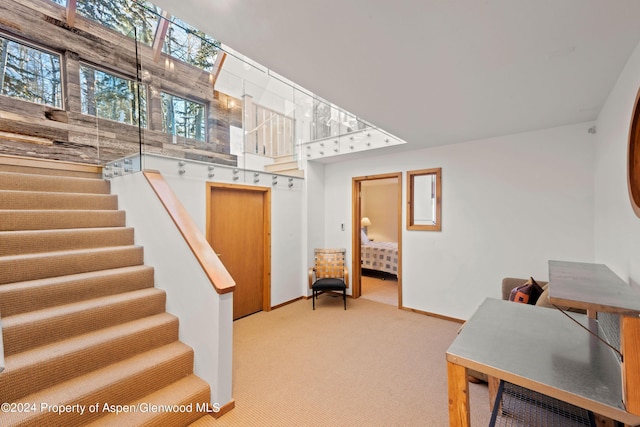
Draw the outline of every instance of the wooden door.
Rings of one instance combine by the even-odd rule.
[[[270,188],[231,185],[209,184],[207,231],[207,239],[237,284],[233,296],[234,320],[262,310],[270,310],[270,285],[269,281],[270,263],[269,250],[270,246],[269,237]]]

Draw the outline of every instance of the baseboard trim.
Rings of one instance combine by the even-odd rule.
[[[462,324],[466,322],[465,321],[461,319],[456,318],[442,315],[415,309],[406,307],[399,307],[403,310],[413,312],[419,314],[437,318]]]
[[[271,310],[274,310],[285,306],[300,300],[303,299],[310,299],[307,297],[300,296],[300,297],[285,302],[271,307]]]
[[[236,400],[232,399],[230,401],[225,404],[221,406],[217,412],[212,412],[211,415],[216,419],[224,415],[230,411],[235,408],[235,401]]]
[[[424,311],[416,309],[400,306],[399,309],[406,311],[414,312],[414,313],[428,316],[437,318],[462,324],[467,321],[461,319],[438,314]],[[313,296],[303,296],[290,301],[279,305],[272,308],[277,308],[284,305],[294,302],[300,299],[310,300]],[[336,294],[341,297],[343,294],[331,291],[326,291],[324,292]],[[353,298],[352,295],[347,295],[348,298]]]

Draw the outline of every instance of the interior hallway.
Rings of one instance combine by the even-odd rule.
[[[398,282],[396,277],[388,275],[383,279],[378,275],[368,275],[370,276],[361,275],[361,297],[370,300],[386,304],[397,306],[398,304]]]

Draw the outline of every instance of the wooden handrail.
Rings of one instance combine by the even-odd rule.
[[[231,292],[235,289],[235,282],[218,257],[206,239],[195,224],[193,220],[160,173],[157,171],[148,170],[143,172],[145,177],[174,222],[211,282],[214,288],[218,294],[223,294]]]

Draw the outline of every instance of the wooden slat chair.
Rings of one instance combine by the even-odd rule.
[[[309,285],[313,292],[312,297],[314,311],[315,309],[315,301],[319,293],[327,291],[342,291],[343,296],[344,308],[346,311],[346,290],[348,286],[348,269],[346,268],[345,261],[346,249],[315,249],[315,266],[309,269]]]

